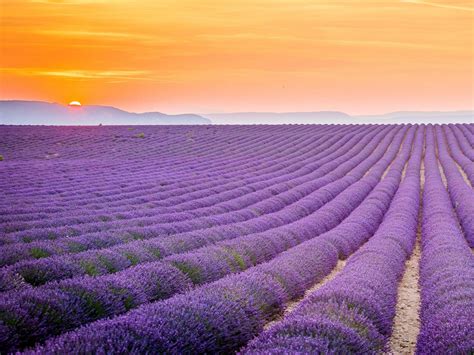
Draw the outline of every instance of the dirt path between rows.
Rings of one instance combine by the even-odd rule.
[[[388,344],[389,354],[414,354],[416,349],[416,343],[420,328],[420,324],[419,313],[421,305],[419,283],[419,267],[421,252],[420,244],[421,238],[421,220],[422,216],[421,211],[422,206],[420,203],[420,210],[418,222],[417,240],[412,254],[405,264],[405,272],[399,284],[397,297],[396,314],[393,323],[392,334]],[[422,161],[420,170],[421,170],[420,178],[421,192],[423,191],[425,179],[424,176],[424,162]],[[419,197],[422,198],[422,192]]]
[[[288,303],[287,307],[286,307],[284,312],[281,316],[274,320],[266,324],[264,328],[266,330],[268,329],[280,321],[295,309],[305,298],[331,280],[340,272],[341,272],[344,267],[346,263],[346,260],[338,260],[338,262],[334,269],[324,279],[310,287],[310,288],[306,290],[304,296],[297,300]]]
[[[419,314],[420,306],[420,294],[418,285],[419,277],[419,266],[420,254],[419,240],[416,245],[411,257],[406,263],[406,267],[404,275],[399,285],[398,292],[398,298],[392,334],[389,343],[390,354],[414,354],[420,326]]]
[[[453,161],[456,165],[467,186],[472,187],[473,187],[470,182],[469,179],[464,170],[453,157]]]

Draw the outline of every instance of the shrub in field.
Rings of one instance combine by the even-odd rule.
[[[433,129],[429,127],[427,136],[425,188],[423,196],[422,243],[422,252],[420,266],[421,305],[421,326],[417,344],[417,354],[446,353],[468,353],[474,350],[474,325],[473,321],[474,317],[474,258],[459,227],[456,215],[453,210],[449,196],[442,182],[435,152]]]
[[[469,144],[465,137],[462,133],[457,130],[460,129],[456,126],[440,126],[436,127],[437,135],[438,135],[442,132],[445,134],[447,145],[452,156],[456,162],[465,173],[470,183],[474,186],[474,166],[473,162],[474,156],[474,149]],[[439,139],[442,137],[439,137],[437,142],[444,141],[444,139]],[[457,135],[453,136],[453,131]]]
[[[80,340],[75,333],[68,333],[63,337],[47,343],[48,353],[81,352],[119,352],[126,348],[129,353],[164,353],[176,348],[195,352],[231,350],[237,344],[244,345],[251,335],[263,327],[265,320],[271,319],[276,312],[282,309],[286,297],[278,282],[263,274],[254,273],[250,275],[227,278],[189,294],[178,296],[169,300],[150,305],[147,309],[139,309],[122,318],[94,323],[94,327],[84,327],[79,330]]]
[[[453,207],[457,214],[467,240],[471,248],[474,247],[474,191],[463,178],[457,165],[450,155],[445,140],[440,127],[436,127],[436,134],[438,150],[438,155],[445,177],[446,175],[447,185]]]
[[[156,300],[166,298],[176,293],[182,292],[190,288],[191,283],[181,272],[169,265],[161,264],[153,267],[139,266],[130,271],[126,270],[122,273],[100,278],[85,277],[66,280],[37,289],[24,290],[19,293],[0,298],[0,320],[5,325],[0,333],[0,344],[3,349],[11,349],[31,345],[40,340],[76,327],[82,324],[117,314],[123,313],[142,304]]]

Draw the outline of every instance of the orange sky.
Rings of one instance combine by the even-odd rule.
[[[357,0],[346,1],[260,0],[47,0],[1,0],[0,99],[33,99],[65,103],[76,99],[85,104],[105,104],[135,111],[157,110],[168,113],[185,112],[279,111],[341,110],[351,114],[380,113],[397,110],[450,110],[474,108],[474,21],[474,0],[393,1]]]

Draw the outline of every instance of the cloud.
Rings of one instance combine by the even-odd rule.
[[[0,68],[1,72],[11,73],[16,75],[37,76],[47,76],[68,78],[75,79],[105,79],[128,80],[150,80],[151,72],[142,70],[51,70],[39,68]]]
[[[136,34],[132,33],[103,31],[65,30],[40,30],[35,32],[44,35],[60,36],[69,37],[93,37],[111,39],[133,39],[154,40],[158,39],[150,35]]]
[[[435,7],[450,9],[466,11],[474,12],[474,8],[470,7],[461,6],[438,3],[435,3],[426,1],[416,0],[401,0],[401,2],[406,3],[410,3],[414,4],[425,5]]]
[[[454,47],[444,46],[439,46],[423,43],[395,41],[381,40],[373,40],[333,39],[324,39],[312,37],[304,37],[272,35],[263,35],[251,33],[238,33],[234,34],[199,35],[198,38],[211,41],[230,40],[240,40],[247,41],[251,40],[272,41],[286,41],[290,42],[303,41],[315,45],[318,43],[323,43],[339,45],[354,46],[385,47],[411,48],[418,49],[443,49],[450,50]]]
[[[89,79],[116,79],[139,80],[148,80],[148,75],[151,73],[147,71],[133,70],[110,70],[106,71],[94,70],[61,70],[59,71],[38,71],[37,74],[47,76],[54,76],[70,78]]]
[[[63,37],[78,39],[90,39],[108,41],[115,41],[130,40],[144,44],[157,45],[166,45],[178,42],[176,38],[151,35],[136,33],[105,31],[81,30],[38,30],[34,33],[41,35]]]
[[[18,76],[62,78],[68,80],[76,80],[80,81],[89,80],[96,80],[108,83],[123,83],[133,81],[144,81],[164,83],[171,83],[186,82],[190,79],[187,74],[177,71],[170,71],[166,73],[149,70],[104,70],[60,69],[22,67],[22,68],[0,67],[0,73],[10,74]]]
[[[113,3],[113,1],[107,0],[30,0],[31,3],[38,3],[56,5],[81,5],[88,4],[107,3]]]
[[[447,50],[451,50],[454,48],[445,45],[439,46],[423,43],[415,43],[405,42],[389,41],[379,40],[381,41],[373,40],[344,40],[321,40],[321,42],[325,42],[338,45],[358,46],[379,47],[407,48],[420,49],[428,49]]]
[[[277,35],[261,34],[245,32],[246,33],[240,33],[218,34],[206,34],[198,35],[197,38],[205,40],[213,41],[230,40],[244,40],[244,41],[248,40],[279,41],[299,41],[307,39],[295,36],[283,35]]]

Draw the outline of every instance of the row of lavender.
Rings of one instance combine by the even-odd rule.
[[[85,221],[81,220],[77,220],[75,217],[72,222],[70,216],[68,220],[64,222],[68,224],[68,228],[62,231],[51,229],[40,231],[35,230],[29,233],[24,233],[18,237],[24,236],[24,240],[35,240],[37,236],[38,232],[42,238],[56,238],[59,231],[59,235],[70,234],[79,234],[83,233],[82,228],[76,229],[72,228],[73,222],[82,224]],[[95,213],[92,218],[96,222],[104,222],[103,219],[108,220],[117,218],[115,216],[111,217],[110,215],[106,214],[99,216]],[[39,227],[43,226],[43,228],[47,227],[49,222],[45,221],[34,225],[35,229]],[[124,200],[122,195],[120,201],[120,206],[126,206],[131,201],[127,200]],[[91,202],[91,197],[87,195],[87,198],[79,201],[78,204],[85,203],[86,201]],[[176,191],[176,193],[183,195],[185,194],[188,195],[190,191]],[[18,229],[18,225],[15,224],[7,228],[14,230]],[[156,198],[163,199],[165,195],[161,194],[162,195],[152,195]],[[149,215],[156,215],[156,211],[145,211]],[[127,214],[119,214],[121,219],[127,219]],[[93,189],[96,194],[99,187],[96,185],[94,185]],[[146,194],[150,196],[153,191],[146,190]],[[110,186],[106,186],[109,190],[106,195],[107,196],[111,193]],[[169,202],[174,205],[179,201],[173,200]],[[101,228],[99,225],[96,225],[91,227],[96,229]],[[214,182],[214,186],[219,186],[219,182]],[[151,174],[152,178],[156,178],[156,174]],[[75,191],[78,191],[77,186],[74,186]],[[60,223],[56,218],[54,223]],[[271,158],[269,162],[275,163]],[[18,217],[16,214],[14,217],[17,219]],[[140,175],[143,177],[143,171]],[[71,204],[71,201],[68,201],[68,204]],[[207,192],[203,192],[205,197],[206,193]],[[6,242],[11,242],[9,237],[9,240]],[[304,152],[299,152],[300,155]],[[163,206],[158,206],[162,209]],[[183,178],[181,175],[180,180]],[[283,157],[286,159],[289,157]],[[101,224],[105,226],[105,223]],[[299,150],[294,150],[297,152]],[[220,188],[225,188],[221,186]],[[95,202],[95,207],[97,204]],[[58,215],[56,213],[55,217]],[[135,214],[133,216],[135,219]],[[13,242],[15,239],[13,237]],[[80,188],[79,191],[82,191]],[[186,202],[189,204],[189,201]],[[32,216],[28,216],[29,218]],[[228,169],[228,167],[225,168]]]
[[[395,312],[397,285],[404,269],[404,263],[411,253],[416,238],[419,188],[419,169],[409,169],[383,223],[373,238],[349,259],[345,268],[337,277],[309,296],[285,319],[249,343],[242,353],[369,353],[386,351]],[[448,353],[465,354],[474,352],[474,258],[466,242],[473,242],[470,238],[474,197],[472,187],[462,179],[460,171],[449,154],[458,148],[447,144],[438,125],[435,135],[432,127],[427,127],[426,144],[421,236],[422,254],[420,267],[421,307],[421,323],[416,350],[418,354]],[[446,177],[449,193],[445,189],[440,172],[439,162]],[[390,211],[395,217],[392,221]]]
[[[376,353],[384,350],[390,333],[397,299],[397,284],[403,272],[405,260],[412,252],[416,237],[418,218],[420,187],[420,166],[422,154],[422,134],[415,142],[415,146],[402,183],[396,194],[382,223],[372,238],[361,248],[349,258],[344,269],[332,280],[316,291],[305,298],[294,311],[275,326],[262,334],[248,345],[243,353],[274,352],[284,349],[306,353]]]
[[[83,192],[83,186],[74,186],[70,188],[75,192],[73,193],[79,194]],[[84,187],[89,187],[90,189],[90,185],[91,181],[86,181]],[[93,189],[96,193],[99,188],[96,184],[93,188]],[[128,171],[127,170],[125,167],[124,171],[120,171],[120,175]],[[87,197],[86,201],[90,201],[92,199],[91,196],[87,196]],[[142,170],[140,173],[140,174],[142,177],[145,172]],[[263,146],[264,146],[263,142],[259,142],[257,143]],[[156,165],[152,165],[152,169],[156,169]],[[297,149],[294,150],[298,152],[301,154],[301,153],[302,152]],[[91,173],[89,170],[88,175],[92,174]],[[109,189],[110,189],[110,186],[105,186]],[[152,175],[152,177],[156,177],[156,175]],[[63,191],[64,190],[64,186],[62,186]],[[226,170],[226,174],[228,171],[229,170]],[[51,179],[51,176],[48,177]],[[255,150],[255,147],[251,147],[254,148]],[[285,149],[282,150],[285,151]],[[50,181],[49,181],[50,183],[52,182]],[[64,182],[62,181],[61,181],[62,183]],[[77,184],[77,182],[74,183]],[[118,188],[118,186],[115,187]],[[80,187],[80,189],[77,188]]]
[[[0,274],[0,279],[4,280],[9,278],[13,274],[21,274],[27,282],[34,284],[44,283],[45,281],[62,278],[56,274],[63,274],[67,276],[83,274],[89,274],[96,275],[120,269],[143,261],[149,261],[174,252],[187,250],[208,244],[214,241],[231,238],[285,225],[307,215],[334,196],[352,180],[357,179],[352,174],[344,179],[345,185],[339,186],[337,191],[332,192],[332,195],[324,194],[325,190],[310,194],[280,211],[269,214],[265,214],[247,222],[228,225],[223,228],[207,228],[201,232],[185,233],[164,238],[160,235],[156,236],[156,230],[151,230],[145,236],[146,241],[139,241],[99,251],[83,252],[73,256],[43,258],[29,262],[21,262],[7,268],[3,268]],[[323,169],[324,176],[309,183],[312,190],[317,189],[340,178],[346,174],[365,157],[371,152],[384,131],[378,133],[377,141],[372,144],[366,144],[374,136],[369,136],[362,140],[351,150],[359,153],[356,157],[352,153],[344,155],[342,159],[334,159],[321,168],[337,169],[331,173],[327,169]],[[23,246],[19,244],[17,249],[10,248],[10,254],[5,253],[4,258],[10,257],[25,250],[31,250],[31,243]],[[97,236],[88,240],[97,244],[103,240],[109,247],[117,238],[111,237],[102,239]],[[274,201],[266,207],[272,212],[272,208],[280,206]],[[65,238],[66,242],[77,241],[77,238]],[[45,247],[55,246],[53,241],[49,245],[45,243]],[[314,203],[315,198],[321,199],[319,204]],[[388,135],[385,140],[384,145],[388,144]],[[378,150],[378,155],[382,150],[382,146]],[[4,285],[8,285],[8,281],[3,281]],[[352,158],[345,162],[348,156]],[[121,267],[117,264],[126,265]],[[58,252],[57,248],[52,250]],[[290,202],[295,202],[286,198]]]
[[[347,152],[351,144],[345,144],[342,151],[338,150],[331,154],[327,154],[318,160],[321,155],[317,154],[312,161],[304,160],[299,164],[303,168],[304,176],[298,176],[302,172],[286,174],[286,168],[282,171],[281,167],[274,168],[280,175],[276,177],[268,174],[253,182],[245,179],[239,184],[248,183],[245,187],[230,186],[231,191],[225,191],[229,186],[223,186],[218,189],[206,189],[201,193],[206,196],[200,197],[201,203],[194,197],[194,201],[183,202],[189,207],[181,207],[182,203],[174,201],[173,211],[163,211],[163,207],[148,212],[153,218],[137,220],[141,227],[149,226],[155,224],[160,224],[161,216],[157,212],[165,213],[165,217],[171,218],[173,222],[181,221],[186,218],[197,219],[205,204],[213,207],[204,210],[202,215],[211,216],[226,213],[231,209],[235,209],[247,211],[250,203],[254,208],[256,203],[282,193],[286,190],[321,176],[333,169],[335,165],[333,161],[342,153],[347,153],[337,161],[342,163],[353,152]],[[50,230],[38,230],[34,239],[50,238]],[[20,235],[8,236],[8,242],[20,242],[27,233]],[[117,229],[126,225],[132,227],[136,225],[129,220],[125,220],[121,222],[115,222]],[[193,201],[192,191],[179,190],[180,200],[188,196]],[[108,225],[104,220],[98,228],[102,229]],[[195,223],[194,228],[205,222],[201,221]],[[159,201],[163,200],[163,196],[154,196]],[[187,225],[182,222],[185,228],[190,228],[189,221]],[[127,207],[126,200],[121,202]],[[213,222],[208,218],[207,223]],[[239,198],[242,193],[246,195]],[[170,232],[170,228],[164,231]],[[88,232],[84,229],[83,233]],[[64,232],[68,232],[67,228]]]
[[[192,154],[189,158],[185,148],[181,148],[182,142],[170,141],[167,135],[146,143],[140,142],[141,149],[145,148],[152,149],[156,146],[162,153],[156,156],[152,154],[138,150],[143,155],[142,159],[149,163],[144,165],[141,160],[137,163],[136,159],[130,159],[125,155],[121,165],[111,164],[111,174],[116,173],[132,176],[137,173],[130,169],[136,167],[141,169],[140,173],[141,183],[148,183],[150,179],[162,176],[174,177],[177,172],[183,173],[182,179],[186,178],[186,174],[194,174],[194,170],[212,173],[222,164],[221,170],[228,174],[233,172],[229,169],[237,163],[239,167],[246,164],[258,164],[260,159],[255,160],[259,153],[272,155],[276,159],[276,154],[285,156],[289,154],[283,145],[282,150],[278,149],[281,143],[288,140],[286,136],[277,134],[275,138],[262,138],[261,136],[235,137],[223,134],[218,137],[209,137],[205,135],[200,135],[200,140],[192,144]],[[87,176],[78,176],[84,181],[75,181],[75,185],[66,187],[61,175],[47,177],[49,185],[46,191],[39,191],[42,195],[53,192],[54,183],[57,179],[66,198],[70,195],[79,197],[89,190],[83,191],[82,187],[94,187],[90,190],[102,193],[104,188],[111,189],[104,180],[93,180],[98,177],[103,178],[104,161],[91,159],[89,152],[103,145],[99,139],[97,143],[83,148],[84,159],[79,159],[79,165],[88,161],[101,163],[103,169],[89,169]],[[331,128],[312,133],[311,137],[327,133],[336,133],[340,131],[344,132],[348,128]],[[50,162],[56,164],[78,160],[67,155]],[[223,148],[227,146],[232,147],[232,154],[223,152]],[[138,147],[127,145],[126,148],[131,152],[137,151]],[[85,195],[87,201],[100,202],[92,196]],[[27,185],[22,188],[27,191],[39,193]],[[308,139],[307,135],[301,133],[296,140]],[[109,148],[113,150],[114,143],[108,142]],[[99,133],[106,135],[108,130]],[[106,161],[110,161],[110,157],[105,157]],[[193,176],[193,179],[205,177]],[[165,146],[159,143],[164,140]],[[22,180],[15,183],[21,185]],[[36,165],[44,166],[45,162],[41,164]],[[118,189],[118,185],[112,187]],[[266,130],[262,130],[263,135]],[[9,148],[14,150],[14,146]],[[79,147],[75,147],[79,152]],[[105,164],[108,169],[109,164]],[[155,163],[159,160],[159,164]]]
[[[49,285],[18,294],[10,298],[3,309],[8,309],[10,321],[15,323],[14,333],[9,335],[8,339],[15,339],[15,335],[29,328],[29,332],[17,338],[25,340],[38,339],[38,332],[44,337],[101,317],[121,313],[140,304],[166,297],[190,287],[216,280],[230,273],[241,271],[249,267],[271,259],[286,249],[318,235],[337,225],[356,206],[364,199],[398,151],[405,129],[396,136],[394,143],[387,152],[385,159],[379,160],[394,134],[387,135],[385,144],[377,148],[372,156],[361,163],[353,162],[354,171],[349,175],[330,184],[320,193],[318,210],[297,222],[286,225],[282,229],[239,238],[178,256],[165,258],[162,262],[144,264],[107,277],[75,279]],[[45,311],[36,317],[31,317],[32,310],[41,309],[46,304],[45,297],[50,308],[55,308],[60,313],[68,312],[68,321],[57,326]],[[358,180],[377,159],[378,161],[367,176],[342,192],[326,204],[322,198],[331,196],[328,192],[336,193],[341,189]],[[91,296],[91,292],[96,301],[92,308],[90,303],[77,301]],[[317,209],[318,199],[314,195],[313,207]],[[180,275],[176,268],[185,273]]]
[[[447,148],[437,126],[438,152],[444,173],[448,182],[449,194],[447,193],[441,177],[435,149],[435,137],[431,129],[427,137],[425,187],[423,196],[422,243],[422,252],[420,265],[421,305],[421,329],[418,341],[418,352],[422,354],[443,353],[472,353],[474,349],[474,256],[467,246],[465,237],[469,237],[468,230],[463,230],[463,226],[472,226],[473,213],[466,215],[462,209],[472,208],[474,201],[474,190],[462,188],[466,183],[459,179],[453,180],[460,172],[447,158]],[[472,233],[468,240],[473,248]],[[459,191],[464,191],[465,195],[458,195]]]
[[[355,349],[360,346],[361,351],[375,351],[383,348],[390,330],[396,296],[396,282],[403,271],[403,263],[412,248],[412,232],[417,223],[413,195],[420,186],[413,183],[419,170],[425,127],[370,127],[338,137],[326,147],[339,146],[333,150],[320,150],[322,158],[333,155],[304,174],[281,195],[280,208],[270,209],[279,201],[269,197],[259,215],[248,220],[228,223],[237,229],[229,229],[226,224],[208,227],[196,232],[187,231],[168,236],[151,233],[137,241],[121,240],[113,246],[103,245],[71,255],[60,249],[37,260],[19,260],[1,269],[0,282],[7,291],[0,297],[0,346],[7,350],[20,349],[95,320],[127,312],[124,316],[108,321],[100,321],[50,340],[35,351],[44,352],[82,351],[87,352],[206,352],[236,350],[261,331],[263,325],[281,312],[288,301],[302,296],[305,290],[330,272],[338,259],[345,259],[369,240],[349,261],[348,266],[323,298],[331,304],[313,315],[331,322],[335,304],[339,305],[340,323],[333,335],[343,342],[337,344],[315,335],[315,349]],[[467,164],[469,146],[452,139],[457,135],[469,136],[470,127],[454,127],[452,135],[443,131],[446,127],[436,127],[439,150],[451,198],[463,229],[468,230],[472,199],[464,198],[469,190],[468,169],[458,170]],[[356,323],[355,329],[370,329],[370,342],[351,331],[344,333],[341,327],[347,324],[347,294],[337,292],[352,279],[354,286],[364,284],[384,300],[374,320]],[[254,340],[246,351],[273,350],[270,335],[266,341]],[[364,279],[364,267],[374,271],[374,281]],[[350,300],[360,302],[367,294],[364,288]],[[402,245],[403,252],[398,252],[390,259],[393,245]],[[410,158],[401,187],[397,189],[410,153]],[[401,241],[392,236],[394,232],[404,235]],[[322,135],[319,145],[332,139]],[[366,266],[367,258],[374,259],[378,261]],[[64,236],[49,243],[73,238]],[[362,304],[372,312],[372,304]],[[382,281],[384,273],[393,275]],[[11,244],[21,249],[22,242]],[[185,292],[168,300],[157,301]],[[295,179],[285,172],[285,178]],[[466,172],[465,180],[459,171]],[[226,312],[219,318],[219,310]],[[322,328],[316,320],[315,328]]]
[[[127,219],[123,213],[119,216],[125,221],[117,222],[107,222],[109,216],[102,215],[94,218],[102,219],[102,223],[95,223],[87,229],[83,229],[83,225],[79,228],[68,227],[59,232],[57,228],[54,231],[49,228],[39,230],[35,228],[33,236],[31,232],[27,232],[16,234],[10,234],[1,240],[5,243],[28,241],[44,238],[57,238],[57,235],[62,233],[66,236],[80,234],[89,231],[90,238],[94,240],[100,239],[100,231],[108,230],[109,228],[113,228],[109,234],[120,231],[125,226],[129,229],[137,224],[148,227],[149,223],[156,224],[161,218],[157,216],[157,211],[152,210],[147,212],[148,218],[136,218],[135,212],[133,215],[134,221]],[[37,245],[35,244],[22,251],[28,258],[39,258],[51,255],[51,246],[48,248],[41,244]],[[67,238],[65,252],[76,251],[81,251],[87,249],[89,245],[84,245],[81,239],[78,241]],[[192,210],[193,214],[185,213],[180,214],[175,211],[164,216],[164,220],[175,222],[195,216],[196,210]],[[121,235],[121,239],[130,240],[136,238],[142,238],[140,227],[127,231],[125,236]],[[17,261],[25,256],[11,256],[7,248],[3,254],[12,259],[0,262],[5,265],[9,263]],[[170,234],[176,232],[168,226],[164,226],[164,229],[160,229],[154,233]],[[210,210],[215,211],[219,208],[221,213],[225,213],[229,211],[222,206],[215,207],[215,204],[212,208],[207,208],[204,214],[208,214]],[[201,227],[199,222],[195,224],[186,223],[184,228],[192,229]],[[215,197],[212,199],[208,199],[207,203],[212,205],[218,202]],[[234,197],[227,192],[220,198],[227,202],[224,198]],[[253,201],[263,197],[254,192]],[[234,199],[234,206],[239,206],[241,200]],[[235,218],[252,218],[247,216],[239,215]],[[107,234],[104,238],[110,243],[111,239]],[[206,219],[205,222],[213,224],[213,220]],[[185,196],[191,195],[183,191],[179,191]],[[124,207],[128,205],[123,201]],[[293,181],[290,176],[288,181]],[[263,213],[261,211],[255,212],[253,213]],[[207,195],[209,191],[204,191]],[[160,212],[164,209],[161,207]],[[110,245],[102,245],[104,247]],[[244,212],[249,212],[248,209]]]
[[[271,187],[277,181],[266,182],[273,177],[270,175],[283,167],[277,164],[272,170],[262,177],[254,176],[251,181],[242,176],[242,181],[238,184],[234,183],[230,184],[226,184],[213,178],[211,185],[201,186],[194,178],[192,190],[181,188],[174,192],[178,194],[179,200],[173,199],[170,201],[173,206],[172,210],[163,211],[166,206],[158,206],[161,208],[153,209],[153,206],[148,206],[147,213],[153,215],[160,213],[176,214],[176,212],[187,212],[186,217],[194,217],[194,209],[208,206],[212,206],[220,202],[226,202],[230,199],[238,197],[239,194],[246,194],[267,187]],[[44,229],[35,230],[33,236],[31,232],[25,232],[19,235],[10,236],[5,242],[17,242],[25,240],[28,241],[45,238],[46,239],[57,238],[61,236],[80,234],[87,231],[87,229],[83,231],[79,228],[74,228],[68,227],[63,231],[59,231],[59,236],[57,236],[58,230]],[[313,170],[318,167],[318,159],[314,162],[312,166],[310,161],[304,159],[298,163],[298,170],[303,169],[304,174],[308,174],[308,167]],[[124,200],[119,196],[115,196],[122,209],[126,206],[131,206],[135,208],[136,206],[128,200]],[[296,176],[279,177],[281,182],[287,182],[299,177],[302,172],[298,171]],[[150,201],[159,201],[159,205],[166,197],[162,194],[160,195],[151,195]],[[218,206],[209,212],[214,213],[225,212],[228,208],[225,204],[224,206]],[[116,218],[123,219],[128,218],[125,214],[115,210],[111,213],[117,213]],[[101,224],[94,227],[100,230],[108,224],[103,220]],[[309,153],[301,155],[304,158],[315,153],[314,149]],[[98,218],[107,218],[107,215],[102,215]],[[154,178],[159,180],[159,175]],[[287,168],[290,172],[293,170],[287,167]],[[124,222],[131,224],[129,220]],[[252,174],[256,175],[255,170]],[[147,190],[146,193],[152,193]],[[90,214],[95,211],[89,211]],[[199,193],[198,197],[195,193]]]
[[[284,301],[300,296],[308,285],[330,272],[337,260],[339,252],[331,241],[343,238],[342,230],[358,226],[361,236],[354,241],[353,249],[370,236],[360,218],[361,214],[371,209],[377,211],[378,220],[379,224],[383,216],[383,208],[387,208],[397,188],[403,166],[410,152],[414,129],[410,129],[400,154],[393,163],[383,183],[378,183],[385,170],[396,156],[406,131],[399,132],[394,145],[390,147],[383,159],[376,163],[367,175],[346,190],[333,201],[339,203],[326,208],[325,214],[339,216],[341,223],[329,232],[317,237],[326,228],[317,222],[322,218],[316,213],[304,224],[292,230],[301,232],[301,237],[309,240],[268,262],[254,267],[243,273],[234,276],[226,277],[219,281],[165,301],[150,304],[151,309],[147,311],[143,308],[127,314],[124,320],[142,312],[152,313],[166,311],[166,329],[162,329],[163,335],[189,334],[181,337],[183,344],[176,345],[175,351],[214,351],[224,346],[228,349],[234,349],[250,338],[262,326],[264,321],[275,315],[282,309]],[[225,254],[216,259],[214,252],[201,253],[200,264],[190,255],[182,261],[187,261],[199,268],[202,274],[207,274],[209,278],[194,281],[200,283],[226,275],[226,267],[216,271],[215,264],[222,265],[226,262]],[[160,342],[150,339],[142,338],[148,348],[139,351],[169,351],[173,349],[164,339]],[[251,250],[260,250],[255,247],[264,246],[261,240],[255,240],[253,248],[245,249],[237,243],[232,251],[243,261],[249,258]],[[199,336],[193,337],[191,333],[204,335],[210,324],[214,324],[213,331],[219,331],[219,336],[213,335],[206,345]],[[269,235],[267,239],[280,244],[280,250],[284,250],[288,239]],[[252,292],[257,292],[260,304],[251,304]],[[234,324],[217,324],[218,318]],[[354,215],[349,213],[355,208],[359,215]],[[135,337],[130,346],[137,347]],[[111,334],[103,334],[101,339],[108,338]],[[114,325],[105,327],[111,329],[119,329]],[[228,292],[232,293],[232,299],[227,299]],[[213,307],[201,308],[203,303]],[[112,345],[117,349],[124,344]],[[339,243],[342,253],[344,243]],[[204,298],[196,303],[191,300]],[[248,310],[253,310],[252,314],[248,314]],[[213,314],[216,309],[220,314]],[[253,257],[259,255],[254,252]],[[312,258],[300,257],[304,255]]]

